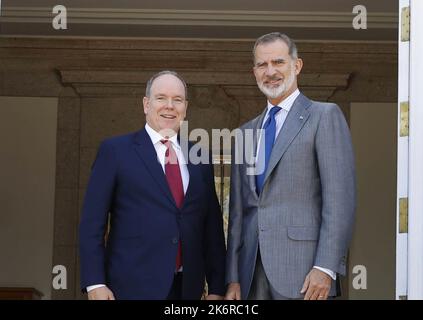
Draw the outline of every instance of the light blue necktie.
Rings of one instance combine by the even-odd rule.
[[[264,180],[268,165],[271,153],[275,139],[276,131],[276,123],[275,116],[282,108],[278,106],[275,106],[270,109],[268,118],[263,126],[265,140],[264,149],[265,147],[264,156],[264,169],[262,173],[256,176],[256,185],[257,193],[260,194],[263,188]],[[264,153],[260,152],[261,156]],[[263,147],[263,144],[260,145]]]

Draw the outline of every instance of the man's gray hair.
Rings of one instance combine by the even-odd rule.
[[[154,81],[159,77],[165,75],[172,75],[179,79],[182,83],[184,85],[185,93],[185,99],[187,100],[188,98],[187,85],[185,81],[177,72],[168,70],[164,70],[153,75],[148,81],[146,85],[146,91],[145,96],[149,98],[151,93],[151,88]]]
[[[255,62],[255,54],[257,46],[274,42],[278,40],[282,41],[288,46],[289,50],[289,54],[293,59],[297,59],[298,57],[298,53],[296,45],[294,41],[289,37],[285,34],[278,32],[271,32],[273,33],[269,33],[262,36],[257,39],[254,45],[253,52],[253,58]]]

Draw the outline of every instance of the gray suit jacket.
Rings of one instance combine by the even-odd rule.
[[[247,174],[249,169],[247,163],[252,163],[250,152],[243,152],[248,143],[237,143],[233,149],[231,179],[227,266],[226,283],[237,282],[241,283],[241,295],[244,300],[248,296],[255,266],[258,246],[266,275],[274,289],[282,295],[289,298],[302,298],[300,292],[307,273],[316,265],[344,275],[346,271],[346,255],[352,233],[355,210],[355,178],[354,159],[350,133],[343,114],[336,104],[315,102],[300,94],[295,101],[275,142],[266,174],[263,190],[259,196],[256,192],[255,175]],[[240,127],[245,138],[248,131],[260,129],[266,110],[261,115]],[[256,151],[258,134],[254,133],[254,142],[251,149]],[[235,152],[242,151],[242,161],[236,160]],[[335,295],[335,283],[333,283],[330,294]]]

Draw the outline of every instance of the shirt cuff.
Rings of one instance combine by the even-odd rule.
[[[93,285],[89,286],[86,288],[87,292],[87,293],[93,290],[101,287],[105,287],[105,284],[100,284],[96,285]]]
[[[313,268],[317,269],[327,274],[334,280],[336,280],[336,273],[331,270],[317,266],[313,266]]]

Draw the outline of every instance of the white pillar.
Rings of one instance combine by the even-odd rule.
[[[410,0],[410,14],[411,18],[410,25],[410,77],[409,92],[410,96],[409,105],[409,205],[408,230],[408,299],[423,299],[423,36],[422,32],[423,28],[423,0]]]
[[[401,102],[409,102],[409,41],[401,41],[401,34],[402,31],[401,22],[402,9],[410,6],[410,0],[399,0],[399,18],[398,51],[398,121],[397,144],[398,148],[397,157],[397,211],[396,256],[396,299],[401,299],[407,296],[408,278],[408,269],[407,265],[408,261],[408,233],[404,228],[400,230],[400,199],[408,199],[408,186],[409,182],[408,178],[409,152],[409,139],[408,135],[401,136],[400,132],[401,124]]]

